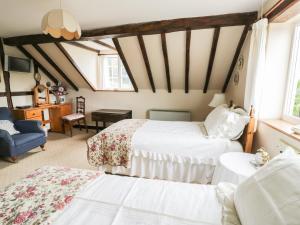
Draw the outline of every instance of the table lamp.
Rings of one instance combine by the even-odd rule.
[[[218,93],[214,94],[213,98],[209,104],[208,106],[215,108],[216,107],[223,104],[226,104],[226,99],[225,94],[221,93]]]

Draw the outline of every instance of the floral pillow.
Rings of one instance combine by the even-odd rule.
[[[11,121],[7,120],[0,120],[0,129],[2,130],[6,130],[10,135],[19,134],[20,132],[15,129],[14,125]]]

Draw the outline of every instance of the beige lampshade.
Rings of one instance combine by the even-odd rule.
[[[42,30],[44,34],[50,34],[53,38],[58,38],[62,37],[67,40],[78,39],[81,37],[81,29],[78,23],[72,15],[62,9],[54,9],[49,12],[43,17],[42,24]]]
[[[214,94],[214,96],[212,100],[211,101],[208,106],[216,108],[214,107],[216,107],[223,104],[226,104],[226,99],[225,94],[224,94],[216,93],[218,94]]]

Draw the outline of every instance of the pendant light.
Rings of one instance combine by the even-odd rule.
[[[55,9],[48,12],[43,18],[41,27],[44,34],[49,34],[53,37],[56,38],[60,38],[62,37],[67,40],[79,39],[81,36],[81,30],[80,26],[73,16],[69,13],[62,9],[61,4],[61,0],[60,1],[60,9]]]

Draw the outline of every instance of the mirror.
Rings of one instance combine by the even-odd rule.
[[[38,85],[33,89],[34,95],[34,102],[35,106],[39,106],[48,105],[50,103],[49,100],[49,90],[46,86],[42,85]]]

